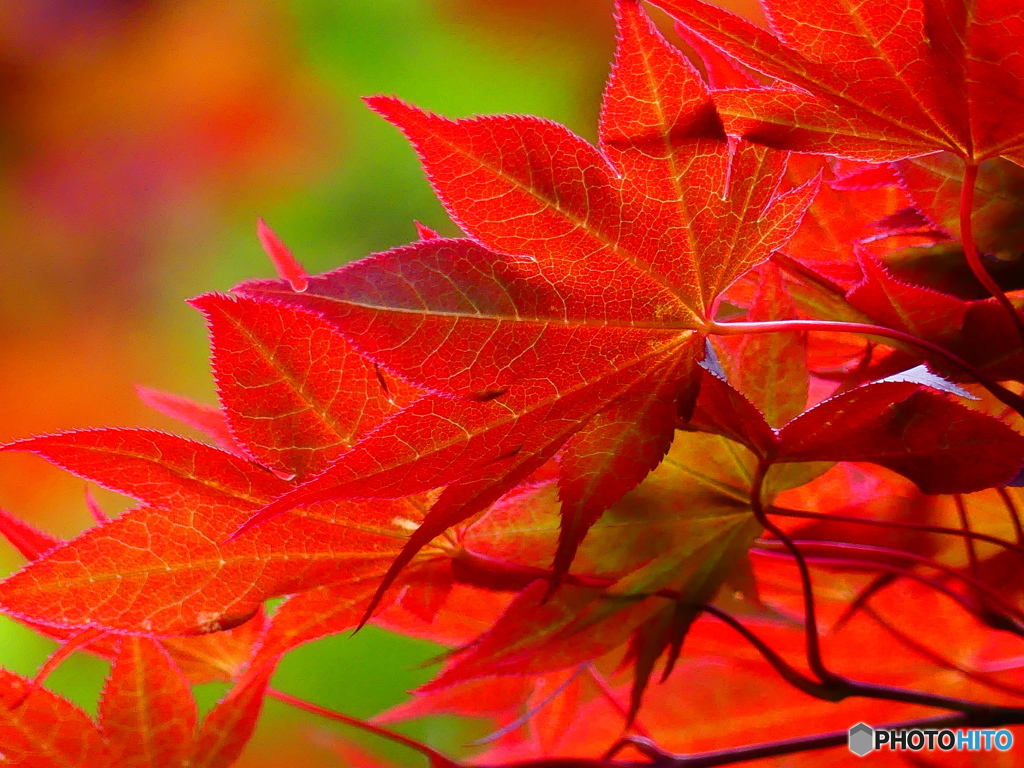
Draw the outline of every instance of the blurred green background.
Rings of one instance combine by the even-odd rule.
[[[518,111],[550,117],[593,140],[601,91],[615,42],[610,0],[2,0],[0,6],[0,366],[0,440],[85,426],[136,425],[185,431],[137,401],[135,383],[214,403],[204,324],[184,299],[272,271],[254,236],[254,219],[263,215],[312,273],[415,239],[414,218],[446,234],[457,234],[425,182],[411,150],[397,132],[363,107],[359,96],[388,92],[449,116]],[[364,717],[397,703],[432,671],[419,666],[440,649],[370,628],[356,637],[338,636],[302,648],[286,660],[273,684],[287,692]],[[4,454],[0,456],[0,506],[60,536],[72,536],[91,523],[83,501],[83,483],[32,457]],[[331,766],[348,764],[332,740],[340,730],[271,701],[241,765]],[[55,645],[0,617],[0,666],[31,676]],[[51,678],[52,686],[93,712],[106,664],[78,654]],[[411,727],[442,748],[454,750],[485,729],[444,720]],[[8,573],[23,562],[12,548],[0,542],[0,572]],[[128,500],[97,490],[99,501],[112,514],[124,509]],[[198,694],[208,706],[223,691],[215,686]]]

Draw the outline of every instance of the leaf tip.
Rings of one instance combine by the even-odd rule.
[[[403,112],[408,112],[416,109],[396,96],[381,94],[363,97],[364,103],[373,111],[390,122],[393,122],[392,118]]]
[[[414,224],[419,238],[422,241],[440,239],[440,236],[437,231],[423,224],[417,220],[414,220]]]
[[[30,562],[37,560],[51,550],[63,543],[61,539],[44,532],[12,515],[0,507],[0,535],[14,547]]]
[[[84,492],[86,505],[91,515],[98,524],[102,524],[110,521],[110,517],[106,513],[99,504],[90,488],[87,485]]]
[[[254,528],[275,515],[277,513],[268,513],[267,508],[264,508],[251,517],[221,542],[221,544],[229,544],[237,540]]]
[[[395,96],[387,95],[376,95],[363,98],[364,102],[371,110],[409,136],[417,133],[417,124],[422,128],[423,121],[440,120],[437,116]]]
[[[300,293],[306,291],[308,287],[308,274],[279,237],[266,223],[263,218],[257,218],[257,236],[263,248],[272,261],[280,277],[288,282],[293,291]]]

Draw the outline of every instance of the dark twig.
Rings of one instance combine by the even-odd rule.
[[[900,521],[880,520],[850,516],[812,512],[772,506],[768,509],[772,515],[856,524],[950,535],[986,542],[1016,552],[1024,557],[1024,529],[1019,532],[1021,538],[1016,545],[1001,538],[982,533],[941,526]],[[1001,494],[1007,494],[1004,488],[998,489]],[[1020,521],[1017,517],[1015,527],[1020,527]],[[1016,509],[1012,509],[1015,518]]]
[[[1024,697],[1024,688],[1007,684],[991,679],[988,673],[964,667],[921,643],[909,634],[893,624],[868,605],[862,610],[874,621],[907,648],[940,667],[956,672],[992,689],[1020,697]]]
[[[961,191],[959,214],[961,241],[966,260],[972,272],[981,284],[997,301],[1007,313],[1013,324],[1023,345],[1024,343],[1024,323],[1019,313],[1001,288],[989,274],[982,262],[973,237],[972,214],[975,188],[979,167],[974,162],[966,162]]]
[[[801,552],[787,534],[771,521],[766,513],[761,498],[765,476],[771,465],[770,461],[762,459],[758,464],[751,484],[750,503],[753,514],[762,527],[780,541],[790,553],[796,563],[800,576],[803,594],[805,618],[805,638],[808,663],[812,671],[822,682],[827,684],[836,678],[826,667],[822,658],[816,617],[812,582],[809,569]]]
[[[1005,487],[1001,487],[996,490],[1007,509],[1014,528],[1018,544],[1022,547],[1021,555],[1024,555],[1024,526],[1022,523],[1019,511],[1013,499]]]
[[[989,600],[1009,617],[1013,617],[1017,621],[1024,621],[1024,612],[1008,603],[987,585],[972,576],[939,562],[915,553],[886,547],[821,540],[796,540],[793,544],[799,544],[807,556],[812,556],[816,550],[837,550],[848,555],[847,559],[874,565],[893,565],[886,558],[891,558],[935,569],[948,577],[962,582],[977,592],[978,596]],[[774,542],[763,540],[758,542],[758,546],[773,546]]]
[[[884,571],[916,581],[945,595],[963,607],[965,611],[989,626],[1024,638],[1024,627],[1008,617],[1001,617],[986,607],[978,604],[943,583],[919,573],[886,563],[876,563],[853,559],[837,557],[808,556],[806,560],[819,566],[864,572]],[[751,552],[764,556],[787,558],[791,556],[786,552],[756,549]]]
[[[979,562],[974,541],[969,535],[971,531],[966,506],[964,502],[962,494],[953,494],[954,501],[963,533],[968,535],[964,535],[964,541],[967,553],[970,571],[971,575],[975,580],[979,579]]]

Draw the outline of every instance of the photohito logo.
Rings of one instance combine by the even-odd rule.
[[[859,723],[849,729],[848,744],[850,751],[858,756],[863,757],[874,749],[874,729],[863,723]]]
[[[988,751],[992,750],[1007,751],[1013,746],[1013,734],[1005,729],[876,729],[864,723],[858,723],[848,730],[848,747],[853,754],[863,758],[872,751],[886,749],[892,750],[927,751]]]

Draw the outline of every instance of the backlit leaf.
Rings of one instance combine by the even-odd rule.
[[[395,521],[418,520],[422,513],[407,501],[341,502],[299,510],[240,540],[224,541],[257,509],[289,486],[270,472],[237,457],[185,439],[139,430],[101,430],[38,438],[17,444],[100,484],[150,502],[84,534],[33,563],[0,585],[0,607],[15,615],[64,627],[87,626],[127,629],[151,635],[203,633],[235,626],[251,617],[266,598],[309,587],[383,572],[407,539],[408,531]]]
[[[24,768],[63,768],[111,764],[111,753],[98,728],[84,712],[63,698],[43,688],[32,686],[31,682],[0,668],[0,752],[4,757],[4,764]]]
[[[1024,147],[1024,124],[1019,116],[1024,97],[1024,66],[1014,54],[1024,23],[1024,10],[1003,0],[982,0],[965,7],[960,0],[912,0],[896,4],[882,0],[851,4],[835,0],[763,0],[765,10],[773,25],[775,35],[700,0],[655,0],[684,25],[747,66],[785,84],[772,88],[723,90],[715,94],[728,130],[770,146],[877,161],[893,160],[945,150],[975,162],[999,155],[1018,160]]]
[[[273,468],[302,478],[320,471],[360,437],[414,398],[414,392],[400,381],[386,382],[374,366],[355,352],[344,338],[316,316],[284,306],[212,294],[195,299],[191,303],[205,314],[210,325],[214,371],[231,428],[253,457]]]
[[[100,700],[100,726],[109,744],[116,765],[131,768],[178,768],[186,764],[196,724],[196,709],[187,680],[163,648],[154,640],[131,636],[122,638],[120,652],[116,659]]]
[[[447,487],[384,581],[384,589],[419,546],[494,501],[535,470],[586,425],[607,438],[600,421],[621,425],[615,438],[638,458],[575,462],[576,446],[568,446],[563,471],[568,525],[556,568],[563,571],[586,528],[615,498],[641,479],[664,449],[670,426],[653,414],[670,413],[672,401],[691,387],[696,370],[682,362],[692,357],[723,290],[789,240],[817,189],[817,180],[785,190],[785,156],[742,141],[736,148],[726,140],[706,87],[693,67],[660,35],[635,1],[618,3],[619,47],[602,108],[598,149],[558,125],[530,117],[500,116],[449,121],[390,97],[373,97],[369,105],[404,132],[416,149],[441,200],[472,240],[427,240],[356,262],[310,281],[308,291],[297,294],[281,282],[251,282],[235,290],[318,311],[380,366],[448,399],[424,398],[388,421],[322,475],[263,509],[250,526],[301,503],[338,498],[392,497],[443,485]],[[630,392],[656,392],[648,407],[625,404]]]
[[[910,478],[926,493],[966,493],[1004,484],[1024,465],[1024,437],[996,419],[953,402],[949,397],[912,382],[883,382],[858,388],[829,399],[786,425],[778,434],[782,445],[779,458],[783,461],[865,461],[877,463]]]
[[[261,710],[265,692],[275,667],[268,664],[250,670],[209,713],[200,726],[193,746],[192,755],[188,763],[189,768],[227,768],[236,761],[251,737]]]

